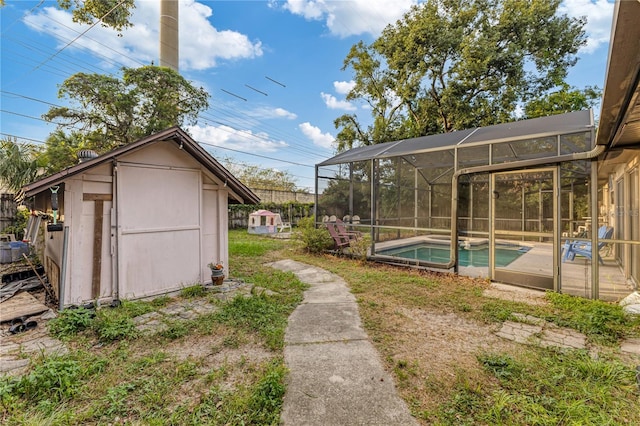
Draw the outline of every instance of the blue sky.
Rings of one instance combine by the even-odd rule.
[[[372,0],[206,1],[180,0],[180,71],[183,76],[211,93],[210,106],[195,126],[185,128],[218,159],[285,170],[292,174],[299,187],[313,190],[314,165],[333,155],[334,119],[347,112],[356,114],[365,122],[370,113],[364,106],[344,101],[353,76],[347,71],[341,71],[344,59],[352,45],[359,41],[372,42],[386,25],[400,19],[415,0]],[[53,105],[65,105],[57,96],[58,85],[76,72],[117,74],[122,66],[134,67],[158,62],[159,1],[137,0],[132,20],[135,26],[118,37],[116,31],[96,26],[79,37],[89,26],[72,23],[69,13],[57,9],[55,1],[8,0],[0,12],[1,56],[0,137],[13,136],[29,141],[44,141],[56,126],[38,119]],[[606,0],[565,0],[560,10],[571,16],[587,16],[588,45],[580,51],[580,62],[570,71],[569,84],[582,88],[587,85],[604,86],[613,3]]]

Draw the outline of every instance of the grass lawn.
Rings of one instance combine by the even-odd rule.
[[[423,424],[517,424],[640,424],[640,390],[634,374],[640,358],[622,354],[618,349],[621,338],[640,335],[640,321],[624,318],[618,306],[550,293],[544,304],[514,303],[484,296],[488,283],[484,281],[375,264],[329,255],[312,255],[302,252],[296,242],[249,235],[243,230],[229,232],[230,272],[234,277],[275,292],[221,302],[197,287],[187,287],[177,299],[207,299],[220,306],[219,310],[195,320],[170,323],[164,331],[150,336],[137,334],[130,318],[159,309],[176,300],[165,296],[148,302],[130,302],[90,317],[79,310],[50,323],[51,330],[68,342],[69,355],[37,358],[31,372],[21,378],[0,378],[0,424],[277,424],[285,391],[286,370],[283,360],[283,340],[287,317],[301,300],[304,287],[293,275],[263,266],[268,261],[290,258],[325,268],[343,277],[357,298],[363,325],[414,416]],[[587,335],[590,351],[561,351],[516,343],[496,337],[494,332],[515,313],[532,315],[560,326],[573,328]]]

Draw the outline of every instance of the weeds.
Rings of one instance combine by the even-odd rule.
[[[103,309],[98,310],[96,318],[92,328],[96,333],[100,341],[108,343],[120,340],[128,339],[137,337],[138,333],[133,322],[126,309]]]
[[[559,325],[573,328],[585,334],[592,340],[596,342],[610,345],[629,335],[630,331],[640,326],[640,316],[630,317],[626,316],[619,305],[595,300],[590,300],[564,294],[554,293],[548,293],[547,297],[555,309],[554,313],[546,319],[555,322]]]
[[[255,424],[266,425],[277,425],[279,421],[285,389],[284,381],[286,370],[281,359],[270,363],[263,377],[254,388],[251,393],[248,404],[249,413],[251,413],[251,422]]]
[[[282,349],[284,342],[284,330],[290,310],[286,306],[279,303],[277,299],[268,296],[261,295],[248,298],[239,295],[231,301],[224,305],[221,311],[215,315],[216,320],[229,325],[252,331],[258,332],[266,341],[267,346],[273,350],[277,350]]]
[[[208,291],[202,285],[198,284],[192,286],[186,287],[181,290],[180,295],[185,298],[196,298],[204,296],[207,292]]]
[[[66,340],[80,332],[85,330],[90,327],[95,316],[95,311],[82,307],[75,309],[67,309],[59,313],[58,317],[51,320],[48,324],[49,330],[54,337],[61,339]]]
[[[480,423],[533,424],[620,424],[626,422],[624,413],[634,411],[634,371],[617,361],[605,359],[595,359],[583,351],[573,351],[563,352],[536,348],[530,355],[524,354],[517,359],[503,354],[484,354],[477,357],[487,372],[498,379],[501,387],[488,393],[490,397],[474,415],[474,419]]]
[[[189,334],[189,329],[185,321],[175,320],[165,322],[167,327],[159,333],[161,336],[171,340],[181,338]]]
[[[18,406],[22,403],[35,403],[39,410],[51,411],[56,404],[69,400],[81,392],[86,380],[97,374],[102,373],[108,362],[106,359],[93,356],[79,351],[76,355],[56,355],[43,358],[36,362],[31,372],[19,378],[15,378],[4,376],[0,379],[0,399],[5,410],[12,406]]]

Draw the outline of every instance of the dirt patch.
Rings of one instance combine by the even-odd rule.
[[[402,359],[427,367],[428,376],[444,379],[455,376],[456,370],[461,369],[466,370],[478,367],[477,355],[484,352],[508,352],[517,348],[513,343],[500,338],[494,334],[496,326],[489,326],[463,318],[453,313],[437,313],[416,309],[401,308],[402,315],[405,319],[404,325],[406,329],[401,338],[401,350],[394,354],[394,359]]]
[[[419,359],[425,356],[424,365],[429,365],[429,369],[432,374],[448,376],[452,374],[453,369],[458,367],[471,368],[477,365],[476,355],[484,351],[508,351],[513,345],[494,335],[495,330],[491,327],[467,320],[453,313],[436,313],[415,309],[400,308],[405,320],[406,331],[403,337],[402,353],[398,353],[393,357]]]
[[[494,381],[484,373],[477,356],[484,353],[516,354],[521,345],[498,337],[494,333],[498,325],[487,325],[451,312],[438,312],[416,308],[398,307],[393,316],[393,332],[387,336],[393,340],[386,345],[392,353],[387,353],[386,362],[394,374],[398,390],[405,401],[414,401],[413,412],[429,412],[448,402],[461,383],[471,388],[489,385]]]
[[[258,339],[250,335],[241,335],[235,340],[229,342],[229,336],[234,334],[228,330],[224,332],[208,335],[193,335],[168,343],[162,350],[178,362],[189,361],[195,363],[197,373],[182,383],[178,391],[172,396],[173,400],[172,407],[185,406],[189,411],[199,404],[208,395],[214,399],[216,392],[236,392],[244,385],[251,382],[253,374],[261,369],[263,365],[275,357],[275,354],[258,343]],[[218,391],[211,393],[211,386],[216,387]]]
[[[244,335],[237,338],[243,341],[236,343],[228,342],[228,335],[223,334],[221,335],[192,335],[178,341],[174,341],[166,346],[164,351],[179,361],[183,361],[190,358],[195,361],[199,362],[203,368],[212,367],[218,367],[224,363],[235,364],[241,361],[250,363],[259,364],[273,357],[273,353],[261,345],[250,335]]]

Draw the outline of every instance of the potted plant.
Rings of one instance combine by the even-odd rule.
[[[224,268],[222,262],[218,261],[219,262],[212,262],[208,264],[208,265],[211,270],[211,277],[213,285],[221,285],[224,280]]]

